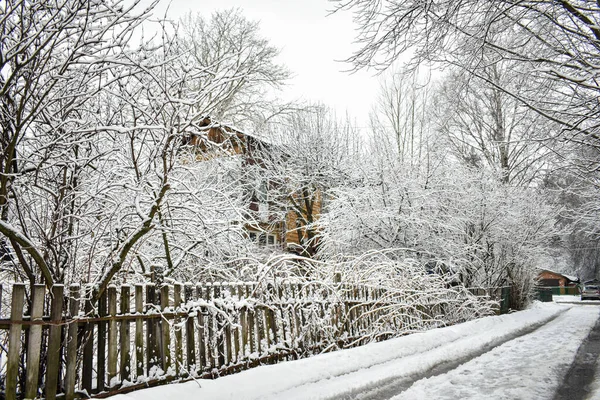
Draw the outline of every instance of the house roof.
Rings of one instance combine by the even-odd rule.
[[[547,272],[550,273],[560,276],[564,277],[568,280],[572,282],[578,282],[579,280],[579,278],[575,276],[569,275],[564,274],[556,272],[551,270],[545,269],[540,269],[539,273]]]
[[[214,120],[211,116],[205,116],[202,120],[198,125],[201,131],[207,131],[213,128],[221,128],[226,132],[230,134],[237,134],[237,135],[253,139],[257,142],[265,145],[276,146],[277,144],[271,140],[255,133],[250,133],[244,130],[240,129],[232,124],[219,122]]]

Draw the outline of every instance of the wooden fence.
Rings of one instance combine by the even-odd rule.
[[[4,309],[0,306],[0,384],[6,399],[27,398],[54,399],[59,394],[68,399],[79,397],[100,397],[168,381],[220,376],[257,365],[302,357],[331,348],[360,344],[373,339],[374,326],[379,326],[378,339],[384,338],[390,327],[382,327],[382,321],[398,326],[426,320],[435,321],[449,301],[460,303],[465,300],[459,294],[453,299],[440,299],[405,310],[392,318],[382,319],[390,310],[384,289],[360,285],[336,284],[334,288],[324,285],[274,282],[267,284],[248,283],[178,284],[156,286],[152,284],[119,287],[111,286],[96,304],[92,303],[92,288],[73,285],[67,288],[56,284],[48,294],[44,285],[26,286],[22,284],[0,285],[0,304],[5,301]],[[2,313],[9,307],[10,315]]]

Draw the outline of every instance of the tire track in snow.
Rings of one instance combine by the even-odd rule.
[[[579,349],[598,321],[599,309],[591,310],[587,307],[573,307],[558,317],[554,322],[548,323],[531,333],[515,339],[493,349],[489,352],[471,360],[444,374],[417,381],[409,388],[393,398],[393,400],[423,398],[448,399],[479,399],[490,398],[506,400],[515,399],[552,399],[565,377]]]
[[[331,397],[331,400],[384,400],[389,399],[401,393],[406,390],[416,382],[420,380],[444,374],[471,360],[476,358],[510,341],[534,332],[544,326],[558,318],[560,314],[556,314],[547,319],[510,334],[497,339],[489,343],[482,347],[475,349],[466,356],[458,359],[450,360],[437,364],[436,366],[422,374],[417,374],[399,378],[395,377],[376,382],[371,385],[363,387],[360,391],[353,391],[340,396]],[[454,343],[449,343],[444,346],[450,346]]]
[[[597,366],[597,361],[600,354],[600,318],[590,333],[578,350],[574,363],[571,366],[561,386],[555,395],[554,400],[577,400],[586,398],[590,393],[590,386],[594,380]]]

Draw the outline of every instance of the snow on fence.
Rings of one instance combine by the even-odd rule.
[[[170,381],[219,376],[262,364],[294,359],[335,348],[347,347],[387,338],[406,324],[406,330],[417,329],[434,326],[450,303],[463,307],[468,292],[449,291],[452,295],[410,305],[416,293],[407,293],[401,297],[389,295],[385,289],[364,285],[275,282],[263,283],[223,283],[113,286],[93,305],[92,287],[54,285],[50,294],[43,285],[27,286],[19,283],[8,285],[0,286],[0,386],[6,399],[45,397],[53,400],[58,394],[68,399],[79,397],[99,397]]]

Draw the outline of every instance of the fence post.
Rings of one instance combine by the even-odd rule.
[[[234,310],[235,315],[239,325],[235,327],[233,333],[233,339],[234,343],[233,348],[233,358],[232,362],[238,363],[240,356],[240,339],[241,315],[242,311],[236,306]],[[239,294],[239,283],[234,283],[231,288],[232,293],[231,293],[233,297],[237,299],[236,303],[238,303],[240,299]]]
[[[45,386],[45,395],[47,400],[55,400],[58,382],[60,362],[62,349],[61,348],[62,316],[64,300],[64,285],[54,285],[52,288],[52,299],[50,315],[51,324],[49,332],[47,362]]]
[[[269,347],[278,345],[277,328],[276,314],[273,310],[272,307],[276,306],[277,302],[277,288],[273,285],[269,285],[268,288],[270,303],[265,309],[265,318],[266,324],[265,329],[265,333],[267,341]]]
[[[110,388],[117,384],[113,381],[117,376],[117,356],[118,358],[117,329],[116,313],[117,307],[117,288],[112,285],[108,287],[108,313],[111,318],[109,322],[108,329],[108,387]]]
[[[314,322],[315,315],[317,315],[317,309],[318,307],[314,287],[310,282],[305,288],[307,299],[310,305],[309,312],[309,318],[313,321],[310,327],[310,332],[309,336],[311,340],[312,344],[316,349],[320,344],[320,331]]]
[[[215,336],[217,347],[217,351],[216,358],[217,368],[224,366],[226,362],[225,359],[225,331],[224,318],[221,313],[225,311],[222,306],[218,308],[221,312],[216,312],[214,319],[216,323]],[[221,292],[222,287],[220,283],[213,283],[214,297],[214,302],[220,302]]]
[[[168,320],[164,316],[160,319],[161,337],[161,346],[160,350],[162,363],[161,367],[166,375],[171,365],[170,342],[170,324]],[[166,312],[170,305],[169,297],[170,289],[168,285],[164,284],[161,288],[160,304],[161,312],[164,313]]]
[[[281,322],[280,329],[281,327],[281,336],[283,343],[287,348],[291,348],[291,343],[287,341],[291,331],[291,327],[288,326],[287,317],[288,314],[287,309],[287,303],[286,305],[287,296],[284,292],[285,286],[285,282],[280,282],[276,287],[278,299],[277,301],[278,305]],[[276,321],[276,312],[274,318]],[[287,328],[288,332],[285,332]]]
[[[264,318],[264,305],[260,304],[260,306],[257,301],[254,310],[254,326],[254,333],[256,337],[256,350],[261,356],[262,352],[262,342],[264,338],[264,325],[265,327]],[[254,297],[254,299],[258,301],[257,288],[257,284],[250,284],[251,289],[250,292]]]
[[[199,353],[200,371],[204,371],[210,365],[210,361],[212,358],[210,354],[210,344],[208,340],[208,336],[206,326],[206,319],[203,313],[203,309],[199,308],[197,312],[198,318],[198,335]],[[203,289],[202,285],[198,284],[196,286],[196,298],[198,302],[204,299],[203,294],[209,290],[206,288]],[[207,349],[209,353],[207,358],[206,354]],[[209,346],[205,346],[208,342]]]
[[[196,363],[196,359],[195,355],[196,351],[195,344],[195,335],[194,318],[189,316],[189,311],[188,314],[186,324],[186,353],[187,369],[190,374],[195,371]],[[193,295],[193,289],[192,285],[186,283],[184,290],[185,296],[186,308],[189,310],[192,305],[190,303],[194,300]],[[196,312],[199,313],[198,307],[196,307]]]
[[[65,387],[65,396],[66,400],[73,400],[75,396],[74,395],[75,382],[77,374],[77,362],[78,328],[78,320],[80,297],[80,287],[78,284],[70,285],[69,292],[69,315],[70,319],[68,327],[67,352],[66,361],[66,370],[64,383]]]
[[[19,362],[21,350],[21,334],[22,324],[18,323],[22,321],[23,315],[25,288],[24,284],[18,283],[13,285],[13,289],[11,305],[11,324],[9,332],[9,347],[7,361],[6,386],[6,400],[14,400],[18,397],[16,395],[17,389],[17,380],[19,369]]]
[[[130,365],[131,367],[130,340],[130,320],[126,319],[123,319],[120,324],[120,351],[121,355],[119,368],[121,380],[122,382],[131,380]],[[130,286],[124,284],[121,288],[120,311],[121,315],[126,315],[130,314]]]
[[[142,319],[138,318],[136,320],[135,343],[135,348],[136,358],[135,362],[136,368],[136,378],[145,375],[144,360],[144,344],[143,323]],[[137,284],[135,287],[135,312],[138,316],[144,313],[143,285]]]
[[[198,307],[198,355],[200,366],[199,371],[203,371],[207,369],[207,366],[210,359],[210,353],[207,358],[206,354],[207,346],[206,347],[207,340],[206,319],[203,312],[206,308]],[[205,288],[203,289],[201,284],[196,284],[196,301],[200,302],[205,299],[203,295],[207,289]],[[210,346],[207,347],[210,349]]]
[[[231,365],[232,361],[232,337],[231,322],[230,322],[233,318],[233,312],[236,311],[230,312],[227,308],[229,319],[225,321],[226,320],[222,317],[224,321],[225,325],[225,331],[226,357],[226,363]],[[232,291],[230,283],[222,283],[222,290],[223,296],[227,295],[231,297],[232,295],[231,291]]]
[[[241,349],[240,354],[238,358],[239,363],[239,357],[245,358],[247,350],[247,348],[249,352],[248,342],[249,342],[248,328],[249,330],[248,321],[248,308],[246,304],[244,304],[240,311],[241,338]],[[243,284],[239,284],[237,288],[238,298],[239,296],[240,301],[246,298]],[[247,304],[247,301],[243,302]]]
[[[136,317],[135,324],[135,361],[136,377],[144,376],[145,372],[144,363],[144,323],[142,319]],[[140,315],[144,313],[144,286],[140,284],[136,284],[134,289],[135,293],[135,311],[136,315]]]
[[[264,316],[263,310],[263,306],[259,304],[255,284],[251,284],[246,287],[248,297],[253,296],[255,301],[254,304],[254,308],[250,314],[250,332],[251,336],[250,343],[250,350],[253,354],[255,350],[260,354],[262,353],[262,341],[264,334],[261,328],[260,323],[261,316]]]
[[[25,399],[33,399],[37,397],[39,373],[40,365],[40,358],[42,334],[42,324],[34,324],[30,326],[28,338],[26,372],[25,395]],[[45,285],[41,284],[35,284],[33,290],[32,303],[30,319],[31,323],[42,322],[43,311],[45,296]]]
[[[292,345],[300,347],[301,345],[300,341],[302,336],[302,328],[298,314],[299,310],[298,310],[300,302],[297,300],[299,300],[296,296],[296,285],[291,283],[289,288],[291,295],[291,302],[292,300],[291,309],[291,317],[292,323],[294,327],[291,340]],[[294,353],[294,357],[297,358],[295,351]]]
[[[183,357],[182,334],[182,328],[179,323],[181,318],[177,316],[174,317],[175,337],[175,372],[177,376],[180,376],[181,368],[183,365]],[[173,295],[174,299],[174,312],[178,314],[181,312],[180,308],[182,303],[182,284],[174,284],[174,291]]]
[[[218,362],[219,356],[217,346],[217,340],[215,334],[215,328],[216,310],[211,310],[207,316],[205,335],[206,341],[204,342],[207,352],[207,366],[209,366],[211,370],[218,367]],[[214,302],[213,283],[206,283],[206,289],[204,293],[204,297],[206,301],[213,304],[213,308],[216,308]]]
[[[106,366],[106,345],[107,339],[106,335],[107,331],[107,322],[103,321],[98,322],[97,351],[97,391],[105,391]],[[98,301],[98,311],[99,317],[105,317],[108,315],[107,308],[107,292],[105,291],[100,297]]]
[[[305,347],[310,342],[311,338],[309,334],[310,331],[307,326],[306,313],[306,305],[309,304],[308,293],[305,287],[299,282],[296,286],[296,292],[295,296],[297,296],[296,304],[298,311],[297,317],[298,319],[298,324],[301,328],[299,336],[301,336],[300,343]]]
[[[147,348],[146,353],[147,357],[146,361],[148,373],[148,377],[150,375],[150,371],[152,367],[158,364],[158,355],[156,349],[157,340],[156,336],[155,323],[154,319],[148,318],[146,321],[146,344]],[[156,302],[155,284],[146,284],[146,312],[153,310],[153,307]]]

